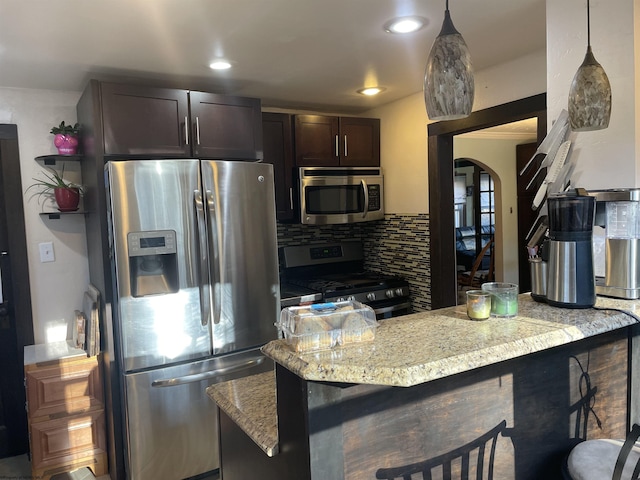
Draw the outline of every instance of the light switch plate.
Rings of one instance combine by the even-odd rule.
[[[55,262],[55,257],[53,247],[53,242],[43,242],[39,244],[40,259],[41,263],[51,262]]]

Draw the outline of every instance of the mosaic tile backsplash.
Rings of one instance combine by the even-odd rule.
[[[278,224],[278,246],[287,246],[314,243],[323,243],[350,240],[359,240],[363,242],[365,259],[365,266],[367,270],[400,276],[406,279],[410,284],[413,312],[431,310],[430,243],[428,214],[408,215],[386,214],[384,220],[369,222],[339,225],[326,225]]]

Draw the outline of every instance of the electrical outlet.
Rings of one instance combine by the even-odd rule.
[[[55,257],[53,247],[53,242],[44,242],[39,244],[40,259],[41,263],[51,262],[55,262]]]

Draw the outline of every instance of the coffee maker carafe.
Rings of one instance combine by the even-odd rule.
[[[578,191],[573,191],[549,196],[547,200],[549,219],[549,248],[548,275],[546,297],[547,303],[553,306],[567,308],[591,308],[595,303],[595,281],[593,261],[592,238],[595,208],[595,198]]]
[[[594,266],[596,278],[596,294],[625,299],[640,299],[640,189],[633,189],[590,190],[589,194],[596,198],[596,206],[594,240]]]

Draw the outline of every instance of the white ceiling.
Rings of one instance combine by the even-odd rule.
[[[128,80],[132,78],[186,88],[262,98],[264,106],[357,113],[421,91],[426,57],[443,21],[445,0],[0,0],[0,86],[80,91],[89,78]],[[468,44],[476,71],[545,48],[545,0],[451,0],[449,6],[453,22]],[[393,16],[410,15],[426,16],[431,23],[419,32],[402,36],[387,34],[382,25]],[[207,65],[218,55],[233,61],[233,69],[223,72],[211,71]],[[387,89],[376,97],[364,97],[356,93],[356,89],[377,84]]]

